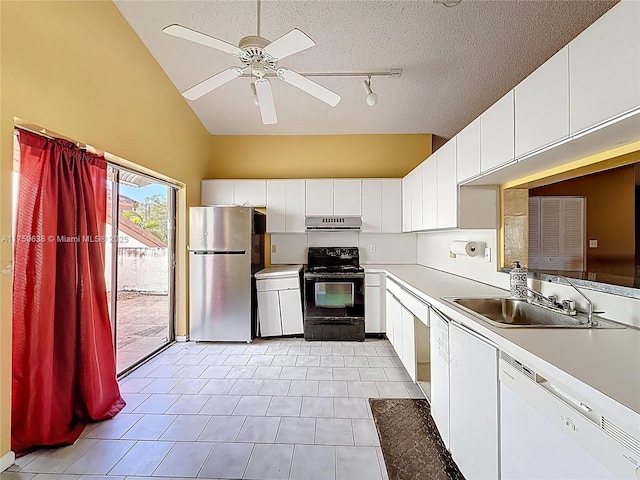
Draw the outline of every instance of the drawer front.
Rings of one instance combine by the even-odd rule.
[[[300,285],[299,282],[299,278],[297,277],[272,278],[266,279],[261,279],[256,281],[256,287],[257,291],[283,290],[290,289],[299,289]]]
[[[420,300],[396,283],[392,281],[387,281],[386,286],[387,288],[402,304],[406,308],[429,327],[428,304]]]

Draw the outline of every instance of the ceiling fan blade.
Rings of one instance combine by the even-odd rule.
[[[301,30],[294,29],[278,38],[262,50],[275,59],[281,59],[293,54],[314,46],[315,42]]]
[[[176,24],[167,26],[163,30],[163,32],[174,36],[217,49],[235,56],[240,57],[246,53],[236,46],[226,42],[186,27]]]
[[[273,124],[277,123],[277,119],[274,101],[273,98],[272,89],[269,80],[265,78],[255,80],[256,91],[263,124]]]
[[[277,70],[278,78],[306,92],[333,107],[337,105],[341,99],[340,95],[313,81],[301,75],[294,71],[283,68]]]
[[[199,83],[183,92],[182,95],[189,100],[195,100],[215,89],[242,75],[242,69],[235,67],[233,67],[226,70],[222,71],[211,77]]]

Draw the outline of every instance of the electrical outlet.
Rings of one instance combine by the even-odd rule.
[[[275,253],[277,252],[277,248],[276,244],[272,244],[271,249],[271,253]]]
[[[376,244],[370,244],[370,248],[369,251],[372,252],[376,252]]]
[[[598,246],[598,240],[596,239],[590,239],[589,242],[589,248],[597,248]]]
[[[485,248],[484,251],[484,257],[485,261],[490,262],[491,260],[491,249],[489,248]]]

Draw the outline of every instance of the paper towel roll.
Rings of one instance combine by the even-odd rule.
[[[470,241],[455,241],[451,243],[450,248],[451,253],[457,255],[473,257],[477,256],[481,252],[482,247],[479,243]]]

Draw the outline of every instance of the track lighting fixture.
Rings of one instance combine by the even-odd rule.
[[[378,98],[377,94],[372,91],[371,86],[371,77],[369,76],[367,80],[363,80],[363,86],[365,90],[366,94],[366,98],[365,100],[368,106],[374,106],[377,104]]]

